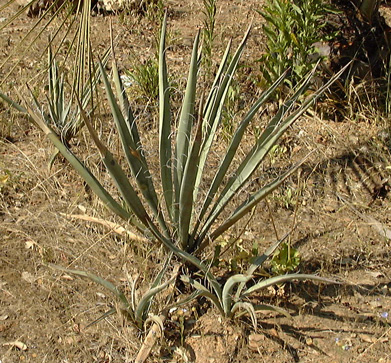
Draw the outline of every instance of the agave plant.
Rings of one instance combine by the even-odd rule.
[[[306,100],[298,105],[296,101],[307,88],[313,73],[309,74],[271,120],[252,148],[232,172],[232,165],[247,129],[261,107],[287,76],[288,72],[283,73],[270,88],[266,90],[249,110],[237,127],[208,188],[204,198],[200,192],[200,186],[207,169],[207,163],[216,140],[225,98],[249,35],[250,28],[231,57],[231,41],[228,45],[205,103],[197,118],[196,113],[196,99],[199,50],[199,34],[195,37],[186,89],[178,123],[173,130],[167,70],[165,38],[166,34],[166,15],[162,25],[159,49],[159,154],[160,176],[151,174],[136,121],[134,117],[121,80],[113,52],[113,79],[116,97],[104,67],[100,63],[100,70],[113,117],[132,177],[128,178],[127,173],[97,135],[79,100],[78,104],[86,126],[121,197],[125,207],[97,179],[63,142],[47,121],[39,107],[35,110],[25,102],[25,106],[16,103],[1,93],[0,97],[30,117],[47,136],[107,207],[120,217],[164,246],[184,262],[197,268],[208,281],[212,291],[208,295],[225,316],[230,316],[240,307],[248,307],[242,299],[252,292],[271,284],[296,279],[310,278],[321,279],[307,275],[289,275],[263,281],[244,291],[245,283],[251,279],[254,267],[258,266],[264,257],[260,256],[246,274],[231,277],[224,286],[219,284],[207,265],[201,260],[203,250],[247,214],[262,200],[280,185],[302,162],[298,163],[275,179],[252,194],[227,217],[220,217],[261,164],[271,149],[285,132],[341,74],[343,69]],[[198,289],[194,295],[208,293],[189,277],[188,282]],[[239,285],[237,302],[232,305],[231,294],[237,283]]]

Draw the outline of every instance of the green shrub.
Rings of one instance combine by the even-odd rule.
[[[326,25],[325,17],[327,13],[336,11],[323,0],[298,0],[294,1],[282,0],[267,0],[265,5],[262,11],[257,11],[265,18],[266,24],[262,27],[267,38],[266,48],[266,52],[261,59],[263,77],[268,85],[272,84],[286,69],[291,69],[292,75],[284,82],[290,87],[295,86],[316,64],[320,56],[317,47],[317,43],[331,39],[335,34],[325,34],[322,31]]]

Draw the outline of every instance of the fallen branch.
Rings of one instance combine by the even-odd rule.
[[[144,363],[147,359],[158,338],[162,337],[163,333],[162,326],[167,318],[169,310],[170,309],[166,308],[161,313],[158,318],[159,318],[161,325],[155,322],[152,326],[147,335],[139,351],[134,363]],[[172,277],[176,277],[178,276],[181,265],[179,264],[174,267]],[[173,283],[170,288],[169,296],[172,296],[175,288],[175,283]]]
[[[98,218],[80,214],[71,214],[71,215],[64,213],[59,213],[62,215],[68,218],[82,220],[102,225],[113,231],[113,232],[123,236],[126,235],[134,241],[147,243],[150,241],[144,237],[142,237],[133,233],[121,226],[115,223],[105,220]]]
[[[162,337],[162,333],[161,328],[158,323],[154,323],[148,333],[142,345],[134,362],[135,363],[144,363],[147,359],[158,338]],[[165,311],[158,317],[160,318],[162,323],[166,320],[168,312],[169,311]]]

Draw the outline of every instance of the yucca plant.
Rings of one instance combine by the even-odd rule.
[[[318,280],[322,278],[308,275],[288,275],[261,282],[245,291],[245,282],[250,280],[255,267],[260,265],[264,256],[260,257],[244,276],[235,276],[228,280],[224,286],[217,282],[208,265],[202,262],[202,252],[233,225],[238,222],[300,166],[302,162],[298,163],[277,178],[253,193],[227,217],[221,218],[223,212],[259,167],[271,149],[285,132],[341,74],[343,69],[300,105],[295,103],[307,88],[313,74],[310,73],[272,119],[251,149],[232,173],[231,167],[241,144],[247,128],[261,107],[287,76],[287,72],[283,73],[270,88],[266,90],[249,110],[237,127],[209,186],[205,197],[201,197],[200,187],[220,124],[223,104],[249,35],[249,29],[234,54],[230,57],[231,41],[228,45],[204,106],[197,118],[195,110],[197,88],[199,32],[195,38],[186,89],[178,123],[173,131],[166,60],[166,16],[163,22],[159,47],[159,153],[160,177],[151,175],[138,128],[121,81],[113,50],[113,79],[117,100],[104,67],[99,65],[113,117],[132,176],[130,180],[126,172],[98,136],[84,110],[82,103],[77,101],[84,121],[108,171],[121,197],[121,203],[109,192],[61,140],[42,114],[41,107],[35,110],[26,103],[24,107],[12,101],[5,94],[0,94],[3,99],[29,116],[48,137],[108,208],[127,222],[163,245],[185,263],[194,267],[207,279],[211,289],[209,296],[227,317],[239,307],[248,305],[232,305],[231,295],[233,287],[239,283],[238,302],[252,292],[269,285],[295,279],[312,278]],[[189,281],[197,290],[194,295],[207,293],[190,278]]]
[[[268,304],[252,304],[249,300],[249,296],[256,292],[274,285],[277,285],[296,280],[312,280],[329,283],[338,283],[337,281],[313,275],[305,274],[287,274],[268,278],[257,282],[248,289],[244,289],[246,283],[254,278],[253,274],[275,252],[288,235],[272,245],[263,255],[256,257],[248,269],[245,274],[237,274],[228,278],[224,285],[220,285],[220,294],[216,293],[216,289],[212,291],[201,283],[186,275],[181,276],[182,281],[191,285],[195,290],[194,296],[202,296],[211,301],[217,308],[223,317],[231,318],[236,315],[241,315],[248,312],[255,330],[257,326],[257,320],[256,313],[262,311],[273,311],[284,315],[290,317],[289,313],[280,307]],[[237,292],[234,294],[235,288]]]
[[[42,37],[47,37],[47,31],[51,31],[44,48],[38,58],[44,57],[48,49],[52,50],[55,56],[60,53],[65,54],[59,63],[59,57],[55,57],[61,67],[65,66],[72,69],[73,78],[70,82],[76,95],[82,100],[86,100],[86,92],[89,92],[89,102],[94,105],[93,92],[86,90],[92,86],[91,80],[96,76],[92,57],[90,33],[91,23],[91,11],[94,0],[50,0],[46,1],[36,0],[9,0],[0,5],[0,13],[15,2],[23,5],[18,10],[3,21],[0,25],[0,32],[17,19],[24,16],[28,12],[32,11],[37,18],[11,50],[6,58],[0,62],[0,69],[5,74],[0,81],[0,87],[12,77],[21,60],[31,51],[31,46],[42,39]],[[77,135],[83,125],[78,116],[67,120],[67,126],[66,137],[68,141]],[[56,154],[55,152],[50,160],[53,161]],[[72,100],[74,105],[76,100]]]
[[[79,270],[70,269],[51,264],[50,267],[74,275],[87,278],[103,287],[112,293],[119,303],[119,306],[110,309],[100,317],[88,325],[88,327],[117,312],[118,312],[125,316],[130,323],[136,327],[141,329],[144,325],[150,321],[157,323],[163,330],[163,322],[159,316],[149,313],[152,302],[156,295],[163,290],[176,279],[176,272],[168,281],[161,283],[168,267],[170,265],[172,254],[169,253],[163,267],[155,279],[151,286],[141,298],[137,302],[136,297],[136,288],[134,282],[129,281],[131,284],[131,299],[128,299],[123,292],[118,289],[114,284],[92,273]]]
[[[84,122],[80,112],[80,109],[74,99],[75,95],[75,87],[66,98],[66,84],[64,72],[59,72],[58,64],[53,55],[51,46],[49,46],[48,53],[48,89],[46,97],[48,108],[47,114],[42,108],[41,113],[45,119],[45,122],[52,127],[61,138],[66,145],[77,135],[83,126]],[[95,110],[88,108],[97,84],[100,81],[101,75],[100,69],[95,65],[93,73],[89,81],[85,84],[81,90],[80,99],[83,109],[86,110],[88,116]],[[59,151],[56,149],[49,161],[49,168],[51,167]],[[102,59],[104,65],[107,63],[110,52],[107,50]],[[42,107],[34,96],[34,102],[37,108]]]
[[[65,39],[70,40],[67,44],[67,49],[64,63],[69,62],[72,53],[74,68],[75,83],[77,84],[76,92],[82,89],[85,81],[89,78],[88,73],[88,67],[91,63],[90,40],[90,28],[91,8],[92,0],[76,0],[72,1],[54,0],[46,3],[47,6],[41,11],[38,18],[27,32],[23,36],[4,60],[0,64],[0,69],[7,65],[7,72],[0,82],[0,85],[7,81],[17,66],[19,62],[31,49],[31,45],[44,36],[49,27],[55,24],[55,29],[47,43],[46,47],[41,54],[41,57],[45,55],[46,50],[51,46],[54,50],[54,54],[57,54],[61,48],[65,46]],[[24,15],[31,7],[40,6],[43,2],[36,0],[26,0],[20,9],[2,22],[0,26],[0,32],[11,24],[16,19]],[[13,4],[17,0],[9,0],[0,5],[0,12]]]
[[[379,0],[362,0],[361,2],[360,11],[361,13],[365,18],[367,20],[370,22],[372,22],[373,18],[374,15],[379,6],[380,2]]]

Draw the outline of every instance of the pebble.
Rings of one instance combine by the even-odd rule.
[[[261,345],[261,343],[265,340],[265,336],[262,334],[250,334],[248,338],[249,340],[248,345],[249,349],[257,351]]]

